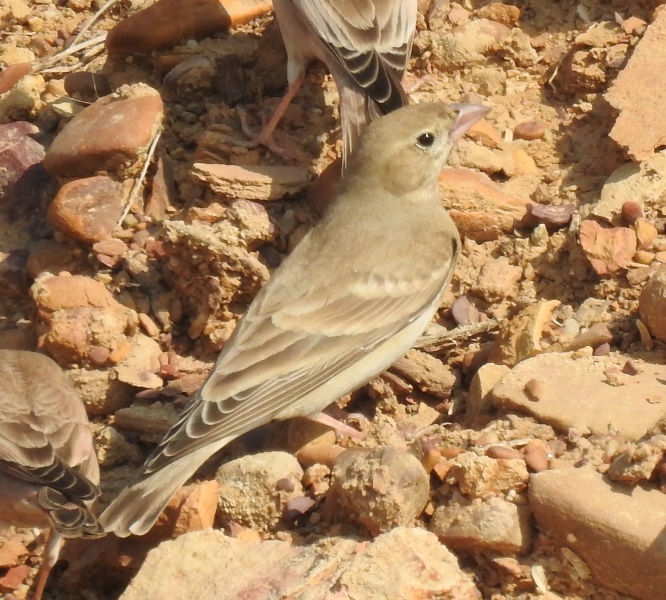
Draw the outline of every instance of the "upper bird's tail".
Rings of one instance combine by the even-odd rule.
[[[354,75],[349,69],[355,65],[350,61],[344,62],[348,71],[332,72],[340,95],[340,111],[343,142],[343,169],[363,130],[367,124],[383,115],[408,105],[409,99],[400,81],[400,73],[384,63],[381,57],[375,52],[358,55],[358,59],[367,59],[372,61]]]

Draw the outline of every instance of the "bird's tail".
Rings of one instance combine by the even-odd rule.
[[[64,537],[99,537],[105,534],[101,524],[84,503],[77,503],[71,500],[59,491],[45,486],[39,490],[39,504],[47,511],[49,519],[54,529]]]
[[[108,506],[99,519],[106,532],[113,532],[120,537],[126,537],[131,534],[142,535],[149,531],[163,510],[176,492],[207,458],[226,444],[229,440],[225,439],[214,445],[217,447],[205,446],[166,465],[154,473],[129,486]]]
[[[335,80],[340,96],[340,111],[343,142],[343,171],[346,166],[348,158],[355,147],[362,132],[369,123],[387,113],[407,105],[409,100],[400,82],[392,71],[387,70],[386,80],[388,88],[386,92],[385,102],[380,102],[376,100],[369,94],[367,89],[363,89],[350,79],[343,82]]]
[[[363,130],[370,121],[370,117],[366,109],[366,95],[355,86],[351,85],[338,85],[338,89],[340,94],[340,108],[341,126],[343,142],[342,165],[343,171],[346,167],[348,158],[356,145]]]

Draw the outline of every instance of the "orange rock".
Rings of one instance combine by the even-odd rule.
[[[666,341],[666,265],[662,265],[649,279],[643,288],[639,300],[639,310],[641,318],[646,325],[653,336],[663,341]]]
[[[108,35],[106,44],[109,54],[149,53],[153,51],[168,48],[188,39],[201,39],[216,33],[247,22],[272,10],[272,3],[268,0],[199,0],[195,2],[182,2],[182,0],[160,0],[149,7],[121,21]]]
[[[345,449],[340,446],[329,443],[318,443],[316,444],[306,444],[295,456],[303,468],[307,468],[315,464],[322,464],[332,468],[337,458]]]
[[[632,229],[623,227],[611,228],[606,228],[593,220],[586,220],[581,223],[580,236],[580,244],[585,254],[597,274],[603,276],[616,274],[627,266],[631,261],[637,249],[637,242],[636,233]]]
[[[648,24],[643,20],[637,17],[633,16],[623,21],[621,25],[622,29],[628,34],[632,34],[642,27]]]
[[[19,63],[7,67],[0,72],[0,94],[4,93],[11,89],[20,79],[32,72],[32,66],[28,63]]]
[[[177,537],[188,532],[212,528],[217,507],[219,484],[214,480],[194,483],[180,488],[169,502],[146,537],[154,542]]]
[[[216,480],[210,480],[197,483],[181,489],[186,490],[185,498],[180,506],[178,515],[173,530],[173,538],[188,532],[210,528],[214,525],[214,520],[217,508],[219,485]]]
[[[130,345],[125,336],[128,326],[127,314],[119,313],[97,308],[80,308],[76,310],[57,312],[50,324],[49,330],[39,339],[39,346],[45,349],[59,364],[63,365],[88,359],[90,353],[94,348],[98,355],[100,346],[109,350],[108,360],[115,363],[114,357],[127,354]]]
[[[497,239],[502,233],[513,230],[527,214],[528,207],[534,204],[531,200],[507,194],[501,185],[492,181],[487,175],[466,168],[445,168],[439,176],[440,197],[462,235],[479,242]]]
[[[106,176],[96,176],[87,178],[74,180],[64,184],[49,207],[47,215],[49,220],[56,228],[70,238],[85,243],[94,243],[109,237],[122,215],[127,200],[128,188]]]
[[[476,12],[479,17],[492,20],[502,24],[508,27],[513,27],[519,19],[521,13],[519,8],[515,6],[506,4],[498,2],[485,5]]]
[[[650,222],[643,218],[637,219],[633,225],[636,233],[638,246],[643,249],[647,249],[651,246],[653,241],[657,238],[658,232],[655,226]]]
[[[42,278],[34,284],[31,290],[31,294],[40,311],[48,313],[63,309],[73,309],[81,307],[97,307],[109,310],[125,310],[123,306],[118,303],[103,284],[91,278],[81,275],[62,275]]]
[[[662,108],[666,103],[666,11],[659,11],[636,47],[626,66],[622,69],[605,96],[606,100],[621,112],[610,133],[610,137],[623,147],[636,162],[650,157],[656,148],[666,144],[666,118]]]
[[[27,565],[20,565],[10,569],[0,580],[0,591],[7,591],[11,592],[15,590],[25,582],[31,571],[31,567]],[[14,597],[10,593],[9,597]]]
[[[528,140],[533,140],[542,138],[545,134],[547,127],[546,123],[539,120],[529,121],[519,123],[514,129],[514,138]]]
[[[15,566],[21,564],[25,558],[29,555],[29,551],[26,548],[23,543],[11,537],[0,544],[0,568],[6,568]]]
[[[501,141],[501,137],[498,131],[485,119],[482,119],[474,124],[466,133],[467,138],[477,141],[489,148],[497,148]]]
[[[163,119],[163,104],[158,92],[142,84],[124,86],[115,94],[101,98],[77,114],[59,133],[46,153],[43,166],[50,174],[65,177],[86,177],[101,171],[113,172],[133,167],[149,146]]]

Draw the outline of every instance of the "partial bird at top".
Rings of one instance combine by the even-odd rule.
[[[259,144],[265,144],[271,140],[272,133],[304,80],[306,69],[311,60],[317,58],[326,64],[334,79],[340,96],[340,110],[343,141],[343,168],[363,128],[373,119],[407,105],[408,99],[401,82],[410,57],[417,16],[417,0],[274,0],[274,8],[288,54],[287,76],[289,88],[269,122],[255,140]]]

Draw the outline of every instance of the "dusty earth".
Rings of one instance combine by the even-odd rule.
[[[173,535],[214,523],[232,537],[303,543],[333,534],[368,540],[398,525],[415,525],[435,532],[485,599],[559,598],[576,599],[666,598],[663,506],[666,395],[663,391],[666,324],[662,322],[666,255],[666,168],[658,151],[666,142],[643,134],[656,113],[649,101],[631,100],[638,87],[646,98],[665,98],[658,84],[665,46],[639,45],[653,26],[666,30],[658,1],[467,3],[422,0],[413,56],[405,82],[415,102],[475,100],[493,110],[456,149],[452,172],[442,174],[442,197],[464,236],[464,250],[437,321],[428,338],[389,372],[339,403],[366,436],[359,441],[303,425],[281,425],[237,441],[198,474],[201,480],[213,479],[216,465],[247,454],[279,449],[299,458],[286,509],[243,518],[217,498],[217,487],[192,494],[195,519],[182,518],[182,499],[173,507],[179,526],[140,541],[70,542],[45,597],[117,599],[138,569],[147,550]],[[112,3],[78,41],[93,41],[67,56],[60,54],[103,3],[99,0],[0,0],[0,123],[27,121],[35,127],[0,132],[0,347],[45,350],[65,368],[85,400],[94,428],[103,470],[100,509],[112,499],[201,382],[237,320],[272,271],[318,217],[334,183],[337,164],[318,177],[341,152],[335,87],[322,65],[314,65],[275,136],[285,157],[263,148],[245,149],[246,129],[257,130],[284,91],[286,57],[271,12],[260,4],[254,19],[232,15],[230,29],[205,16],[184,40],[159,18],[132,22],[151,2],[129,0]],[[397,447],[416,457],[428,476],[416,502],[406,492],[399,502],[414,514],[367,517],[348,488],[358,476],[334,461],[343,448]],[[6,528],[0,550],[0,591],[8,598],[25,598],[39,561],[41,537]],[[647,499],[627,511],[650,511],[625,524],[614,501],[603,495],[613,480],[631,497],[637,485]],[[606,476],[596,496],[567,477],[577,466]],[[632,81],[626,65],[641,51],[650,77]],[[591,514],[581,542],[572,533],[588,499]],[[636,112],[635,121],[609,135],[627,105]],[[183,19],[176,3],[163,2],[167,25]],[[507,527],[469,527],[506,514]],[[566,478],[549,488],[544,473],[562,470]],[[615,576],[611,554],[634,574]],[[129,128],[109,125],[117,115],[132,115]],[[259,483],[245,482],[244,495],[261,494]],[[262,179],[252,168],[260,165],[277,167]],[[386,469],[408,469],[396,458]],[[213,512],[201,497],[213,493]],[[566,504],[579,492],[583,505]],[[63,130],[75,118],[81,129]],[[650,587],[653,574],[663,596]],[[102,38],[122,21],[124,29]],[[159,131],[153,155],[147,150]],[[606,543],[608,556],[594,552]]]

